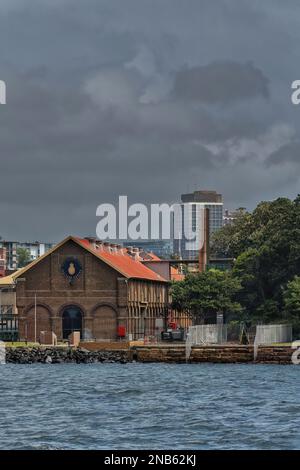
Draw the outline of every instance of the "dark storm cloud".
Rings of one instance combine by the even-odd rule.
[[[278,150],[271,154],[268,158],[266,162],[267,166],[269,167],[273,165],[277,165],[281,166],[287,163],[290,164],[295,164],[300,165],[300,141],[296,141],[287,144],[283,146]]]
[[[187,3],[177,0],[88,0],[84,2],[77,0],[3,0],[0,4],[0,42],[3,46],[0,59],[0,78],[7,82],[7,106],[0,106],[0,221],[0,235],[13,238],[58,239],[68,233],[93,234],[96,226],[95,210],[99,203],[117,201],[119,194],[127,194],[131,202],[176,201],[183,192],[203,187],[215,189],[223,193],[227,205],[252,207],[258,200],[284,194],[294,196],[299,185],[297,168],[299,116],[290,101],[290,83],[298,78],[297,60],[300,37],[297,19],[300,7],[296,1],[283,4],[269,0],[264,2],[192,0]]]
[[[242,64],[231,61],[226,62],[216,62],[203,66],[199,66],[191,68],[185,68],[177,72],[174,85],[174,95],[180,99],[185,99],[194,101],[198,101],[209,104],[227,104],[241,100],[258,97],[269,98],[269,92],[268,85],[269,81],[260,70],[251,63]]]

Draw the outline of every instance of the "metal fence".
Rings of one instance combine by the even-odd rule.
[[[13,314],[0,314],[0,340],[7,341],[17,341],[19,337],[18,328],[18,320],[17,315]]]
[[[192,346],[211,344],[222,344],[227,342],[227,326],[223,324],[211,324],[207,325],[198,325],[189,327],[188,332],[186,338],[186,359],[188,360],[191,352]]]
[[[256,334],[254,342],[254,361],[257,357],[259,345],[267,345],[279,343],[286,343],[292,341],[292,325],[257,325],[256,330]]]
[[[292,325],[257,325],[256,332],[255,343],[260,344],[266,344],[281,343],[292,342]]]

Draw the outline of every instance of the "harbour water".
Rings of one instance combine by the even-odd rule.
[[[300,370],[299,366],[196,364],[129,364],[54,365],[0,365],[0,449],[7,449],[300,449],[299,423],[300,419]]]

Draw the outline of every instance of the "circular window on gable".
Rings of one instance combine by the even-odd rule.
[[[70,284],[73,284],[75,280],[79,277],[82,271],[82,267],[81,264],[77,258],[73,257],[68,257],[63,263],[61,269],[62,272],[67,279]]]

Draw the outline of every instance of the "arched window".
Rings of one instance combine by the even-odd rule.
[[[68,339],[69,336],[72,332],[76,331],[80,331],[80,335],[82,335],[82,312],[80,308],[76,306],[70,305],[64,309],[62,316],[62,323],[63,339]]]

